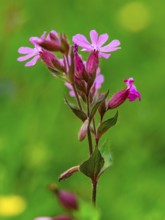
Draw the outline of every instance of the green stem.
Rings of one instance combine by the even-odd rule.
[[[82,108],[78,94],[76,88],[74,84],[72,84],[73,89],[75,93],[77,102],[80,109],[81,111],[82,109]]]
[[[92,155],[93,151],[92,141],[90,129],[90,123],[89,123],[87,131],[88,140],[89,150],[90,155]],[[87,115],[89,119],[90,117],[90,105],[89,96],[87,95],[86,99],[87,97]]]
[[[92,202],[94,206],[96,206],[96,202],[97,190],[97,182],[98,181],[94,180],[92,182]]]

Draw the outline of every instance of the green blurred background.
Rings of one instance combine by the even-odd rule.
[[[114,162],[112,168],[101,178],[98,191],[98,204],[103,220],[165,220],[165,145],[164,96],[165,78],[164,53],[165,31],[164,25],[165,17],[164,9],[165,4],[164,0],[143,0],[139,1],[123,0],[118,1],[110,0],[47,0],[25,0],[19,1],[1,0],[0,11],[0,118],[0,220],[30,220],[37,216],[47,216],[62,213],[62,211],[53,195],[48,191],[47,187],[50,182],[57,182],[58,175],[68,168],[81,162],[87,158],[87,142],[79,143],[77,139],[77,133],[81,124],[72,114],[64,103],[63,96],[68,93],[62,82],[52,77],[42,63],[38,62],[36,66],[30,68],[24,67],[22,63],[15,61],[18,56],[17,50],[21,46],[30,46],[28,40],[30,36],[39,36],[45,31],[55,30],[66,33],[70,41],[77,32],[89,36],[90,29],[95,29],[100,33],[108,32],[110,39],[120,39],[122,46],[122,50],[115,52],[109,60],[102,60],[102,73],[106,76],[102,91],[110,90],[111,94],[123,88],[123,79],[131,76],[135,78],[136,85],[142,96],[142,102],[125,103],[120,109],[120,117],[118,125],[111,130],[105,137],[109,139]],[[77,192],[83,199],[90,200],[90,182],[84,175],[76,174],[71,178],[59,184],[62,188]]]

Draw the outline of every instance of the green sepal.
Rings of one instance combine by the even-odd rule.
[[[81,110],[71,103],[65,98],[64,99],[66,103],[70,108],[75,115],[80,119],[83,121],[85,121],[87,118],[86,114]]]
[[[117,123],[118,115],[118,111],[117,111],[114,117],[107,120],[101,123],[97,130],[97,136],[100,138],[108,129],[112,127]]]
[[[104,165],[104,160],[98,148],[96,148],[91,156],[87,161],[83,162],[80,166],[80,171],[84,174],[89,177],[93,180],[93,179],[97,179],[98,176]]]
[[[91,111],[90,118],[90,122],[92,120],[96,112],[103,101],[105,101],[105,100],[107,97],[109,93],[109,89],[103,96],[103,97],[100,98],[94,105]]]
[[[104,159],[104,165],[101,170],[99,175],[100,175],[112,165],[112,158],[109,147],[107,142],[105,142],[100,148],[100,152],[102,156]]]
[[[48,68],[49,70],[53,76],[58,78],[66,82],[70,82],[65,74],[58,71],[49,67]]]

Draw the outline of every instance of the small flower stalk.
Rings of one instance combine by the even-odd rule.
[[[88,158],[78,165],[68,169],[60,175],[59,180],[61,181],[70,177],[75,173],[82,173],[90,179],[92,184],[92,201],[95,206],[96,204],[97,192],[97,186],[100,176],[112,165],[111,155],[106,146],[100,144],[100,140],[111,128],[115,126],[118,120],[118,109],[122,104],[128,100],[131,102],[135,101],[136,99],[141,100],[141,96],[134,83],[134,78],[132,77],[124,80],[126,87],[113,94],[110,94],[111,98],[108,98],[109,94],[109,90],[106,92],[100,92],[100,90],[104,81],[104,76],[101,69],[101,58],[109,59],[113,52],[121,49],[119,40],[115,39],[107,43],[109,37],[107,33],[99,35],[96,30],[90,30],[90,42],[83,34],[77,34],[73,36],[71,44],[69,42],[65,34],[59,34],[53,30],[47,34],[44,32],[41,37],[31,37],[29,41],[33,46],[33,48],[27,47],[20,47],[18,51],[21,55],[18,59],[18,61],[22,62],[26,61],[25,66],[34,66],[38,60],[41,60],[51,74],[62,81],[66,87],[71,98],[69,99],[65,96],[65,103],[76,117],[82,122],[78,134],[78,139],[81,143],[85,139],[87,139],[88,146],[87,147],[89,154]],[[55,189],[53,191],[57,197],[61,205],[68,210],[78,210],[78,203],[76,197],[71,193]],[[63,215],[52,218],[50,217],[43,217],[37,218],[34,220],[66,220],[75,219],[70,215]],[[115,115],[112,111],[112,117],[104,119],[106,113],[117,108]],[[87,59],[84,59],[84,52],[88,54]]]

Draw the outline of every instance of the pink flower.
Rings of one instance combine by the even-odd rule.
[[[24,54],[24,56],[19,57],[17,60],[21,62],[23,61],[30,60],[28,59],[33,58],[24,65],[27,66],[34,66],[40,57],[40,53],[42,50],[42,48],[37,44],[37,40],[38,42],[43,39],[44,39],[45,35],[45,31],[42,36],[41,37],[41,38],[36,37],[30,38],[30,42],[34,45],[34,48],[26,47],[20,47],[18,51],[20,54]]]
[[[129,91],[128,97],[129,101],[133,101],[137,98],[138,98],[140,102],[141,98],[141,95],[140,94],[136,88],[136,86],[132,83],[134,83],[134,79],[132,78],[128,78],[130,79],[125,79],[124,82],[126,83],[127,87],[127,88]]]
[[[44,35],[44,38],[32,37],[30,38],[30,42],[36,43],[37,44],[47,50],[54,51],[60,51],[61,47],[61,40],[56,31],[52,30],[52,32],[51,30],[47,36],[46,38]],[[46,36],[46,33],[45,34]]]
[[[99,37],[98,34],[95,30],[91,30],[90,32],[90,36],[91,42],[90,44],[89,42],[84,35],[78,34],[73,37],[73,43],[83,48],[83,51],[94,52],[92,51],[97,51],[99,52],[99,56],[108,59],[110,56],[110,54],[107,54],[107,53],[115,51],[121,48],[118,46],[120,45],[120,41],[118,40],[114,40],[107,45],[105,46],[103,46],[108,39],[109,38],[108,34],[101,34]]]
[[[128,101],[133,101],[137,98],[138,98],[140,102],[141,98],[141,96],[137,89],[136,90],[136,86],[133,84],[134,80],[135,79],[131,78],[124,80],[125,84],[126,82],[127,88],[119,91],[114,94],[108,103],[108,107],[109,109],[113,109],[119,106],[123,103],[124,103],[127,98],[130,100]]]

